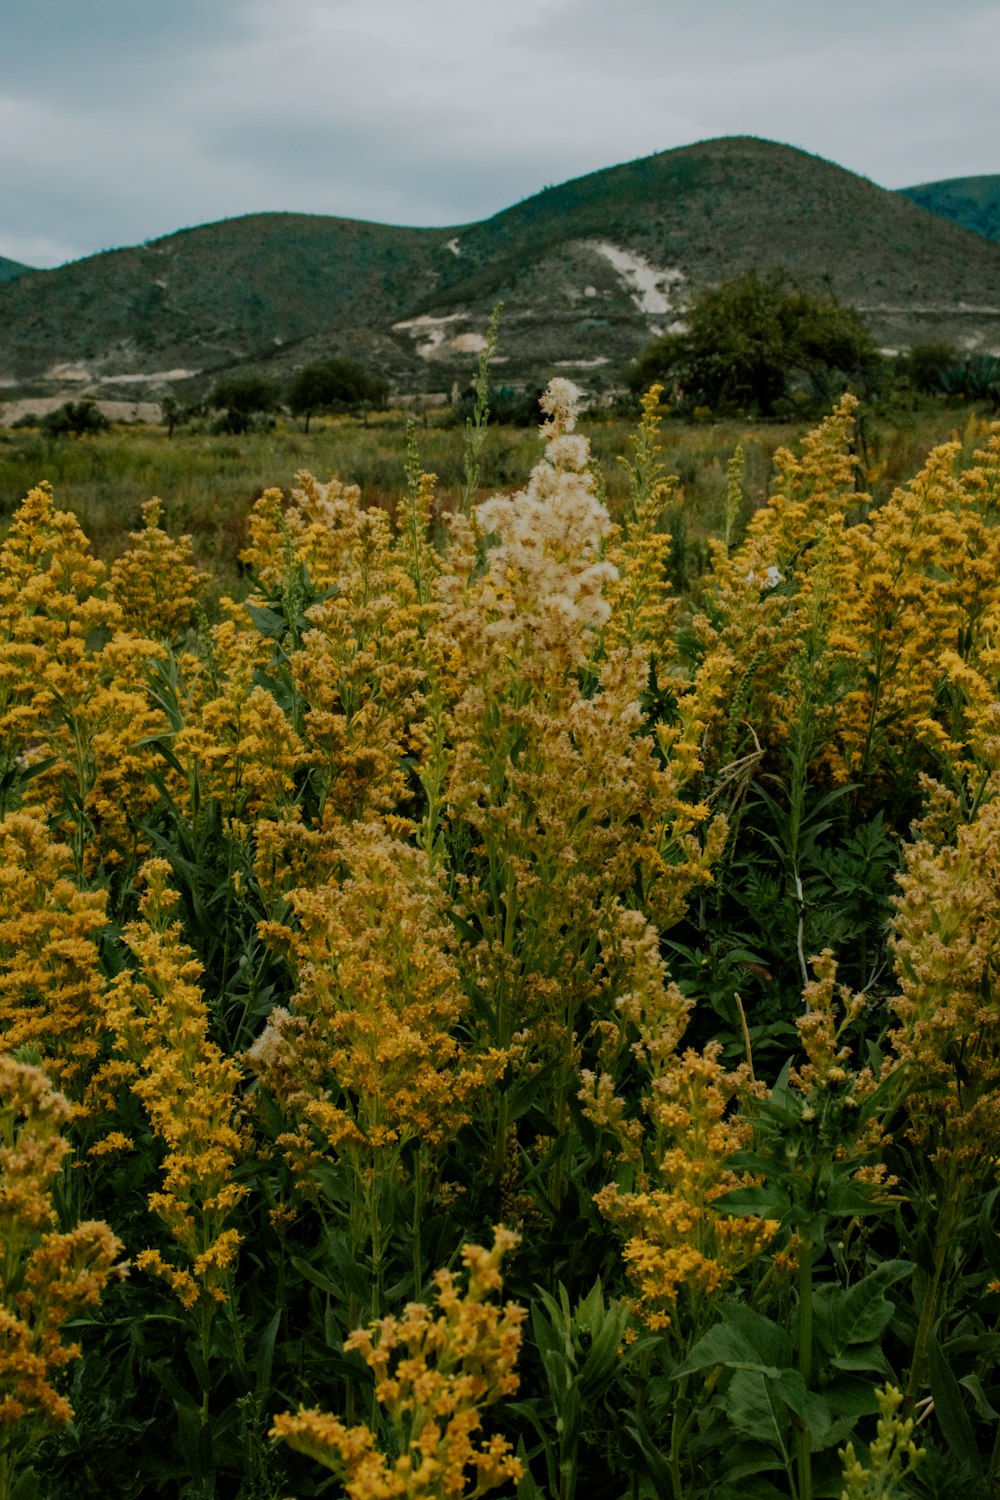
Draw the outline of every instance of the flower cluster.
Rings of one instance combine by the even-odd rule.
[[[110,592],[120,609],[126,628],[141,636],[176,640],[190,627],[199,596],[208,580],[208,575],[198,570],[193,560],[190,535],[172,539],[159,525],[162,513],[162,502],[155,497],[142,505],[143,529],[130,534],[131,547],[112,563],[110,574]]]
[[[384,1411],[390,1434],[389,1453],[383,1452],[371,1427],[346,1425],[336,1417],[316,1409],[278,1415],[270,1434],[316,1459],[337,1474],[351,1500],[367,1500],[374,1495],[412,1500],[442,1500],[462,1496],[477,1497],[522,1476],[523,1467],[504,1438],[479,1439],[483,1410],[517,1389],[516,1363],[525,1311],[510,1302],[502,1309],[489,1299],[502,1288],[501,1259],[519,1243],[516,1235],[498,1225],[490,1251],[475,1245],[464,1245],[461,1256],[469,1278],[464,1294],[450,1270],[435,1273],[436,1304],[410,1303],[401,1317],[387,1317],[348,1336],[344,1350],[358,1352],[375,1377],[375,1398]]]
[[[107,1032],[96,939],[106,924],[106,892],[79,890],[70,876],[71,850],[51,840],[46,823],[35,812],[10,812],[0,822],[0,1031],[5,1049],[12,1051],[29,1044],[37,1048],[42,1061],[76,1105],[82,1106],[100,1061],[102,1038]]]
[[[338,880],[291,893],[297,928],[265,927],[268,937],[287,951],[300,981],[288,1009],[278,1007],[245,1059],[282,1111],[290,1127],[277,1139],[300,1172],[329,1152],[338,1157],[395,1150],[414,1139],[433,1152],[467,1121],[470,1100],[503,1065],[500,1054],[471,1055],[458,1041],[455,1030],[468,1009],[454,961],[454,938],[446,923],[442,891],[414,850],[371,826],[360,826],[340,842]]]
[[[0,1054],[0,1481],[9,1486],[12,1471],[52,1425],[69,1422],[74,1412],[58,1385],[62,1370],[81,1354],[79,1344],[63,1340],[63,1330],[70,1319],[96,1305],[123,1245],[104,1223],[86,1222],[58,1233],[52,1199],[55,1180],[70,1146],[61,1132],[72,1116],[72,1107],[40,1069]]]
[[[146,889],[141,902],[142,921],[131,924],[124,935],[138,968],[119,974],[108,994],[107,1019],[116,1036],[118,1048],[134,1067],[132,1090],[144,1105],[155,1134],[166,1146],[162,1190],[150,1196],[150,1206],[173,1236],[185,1259],[178,1266],[154,1249],[141,1251],[136,1263],[166,1280],[186,1309],[206,1300],[224,1302],[242,1237],[228,1221],[247,1190],[233,1178],[233,1169],[248,1144],[237,1117],[236,1091],[240,1076],[238,1067],[208,1036],[209,1014],[197,982],[201,967],[182,940],[180,923],[172,919],[177,898],[168,883],[171,868],[165,860],[150,860],[143,868]]]

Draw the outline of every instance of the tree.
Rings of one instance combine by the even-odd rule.
[[[305,416],[305,429],[308,433],[311,416],[319,411],[354,410],[379,404],[385,400],[387,393],[386,382],[368,371],[356,361],[338,357],[306,366],[296,376],[288,392],[288,406],[292,414]]]
[[[161,402],[161,420],[167,427],[168,438],[172,438],[175,428],[189,419],[191,409],[183,407],[178,398],[171,393],[166,395]]]
[[[656,382],[662,383],[680,405],[740,410],[754,415],[772,416],[779,402],[796,395],[801,404],[826,404],[847,386],[868,388],[882,364],[873,339],[858,313],[832,299],[821,299],[792,287],[780,271],[763,276],[753,270],[698,295],[687,311],[685,332],[662,335],[641,355],[629,374],[631,388],[641,390]]]
[[[921,394],[934,394],[942,392],[946,387],[945,383],[950,373],[961,366],[961,357],[953,344],[945,341],[937,341],[914,346],[897,360],[896,369],[899,376],[906,380]]]
[[[43,430],[50,435],[57,436],[69,434],[77,437],[106,430],[109,426],[108,419],[92,399],[87,398],[79,401],[66,403],[55,411],[48,413],[42,420]]]
[[[250,375],[235,375],[218,382],[207,399],[210,407],[221,411],[222,415],[216,425],[217,430],[239,435],[259,425],[261,417],[269,418],[279,405],[279,393],[276,385],[262,376]]]

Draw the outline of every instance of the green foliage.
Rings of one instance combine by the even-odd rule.
[[[223,412],[216,425],[216,431],[237,435],[250,431],[262,422],[268,422],[279,403],[279,391],[275,383],[257,375],[235,375],[218,382],[213,388],[208,398],[209,407]]]
[[[945,389],[943,381],[949,372],[961,362],[955,345],[945,341],[937,341],[931,343],[914,345],[907,353],[898,358],[894,373],[914,386],[916,390],[925,394],[938,393]]]
[[[901,194],[931,213],[991,240],[1000,241],[1000,177],[996,173],[952,179],[900,189]]]
[[[288,389],[287,403],[292,415],[305,417],[305,428],[307,432],[312,415],[324,411],[345,411],[377,406],[386,400],[387,383],[367,370],[359,362],[345,358],[333,358],[308,365],[299,372]]]
[[[638,359],[629,373],[629,383],[635,391],[661,381],[673,400],[687,409],[738,410],[764,417],[773,416],[789,399],[809,408],[825,405],[844,388],[868,388],[878,376],[879,360],[874,341],[859,314],[831,298],[821,299],[792,287],[780,271],[763,276],[752,270],[696,297],[685,313],[686,332],[661,335]]]
[[[52,436],[70,435],[79,437],[105,431],[110,426],[108,419],[92,399],[83,399],[79,401],[66,403],[55,411],[48,413],[42,420],[42,426],[45,432]]]

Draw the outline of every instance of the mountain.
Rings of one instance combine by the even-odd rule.
[[[33,271],[33,268],[13,260],[0,256],[0,282],[10,281],[18,278]]]
[[[920,185],[899,190],[908,199],[929,211],[991,240],[1000,242],[1000,174],[994,174],[951,179]]]
[[[831,292],[863,313],[881,345],[897,348],[944,338],[969,348],[1000,349],[1000,247],[828,161],[770,141],[740,137],[703,142],[597,172],[546,190],[480,223],[436,229],[403,228],[322,216],[267,212],[184,230],[142,246],[110,251],[0,285],[0,381],[43,393],[65,388],[108,395],[203,391],[222,370],[241,365],[285,378],[305,363],[334,352],[357,358],[389,377],[397,392],[446,391],[470,378],[492,304],[505,301],[495,378],[512,384],[542,380],[560,370],[589,387],[619,382],[627,365],[655,334],[680,319],[690,294],[751,268],[786,268],[805,289]]]

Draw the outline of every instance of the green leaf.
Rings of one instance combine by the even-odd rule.
[[[715,1500],[787,1500],[788,1489],[778,1489],[768,1481],[757,1478],[748,1485],[744,1484],[737,1486],[727,1484],[712,1493]],[[784,1463],[776,1464],[770,1467],[787,1467]]]
[[[532,1478],[528,1466],[526,1450],[524,1449],[523,1440],[518,1442],[517,1456],[521,1459],[524,1466],[524,1471],[521,1478],[518,1482],[516,1493],[517,1500],[545,1500],[544,1492],[538,1487]]]
[[[183,1409],[187,1409],[197,1415],[200,1422],[200,1406],[191,1393],[177,1379],[169,1368],[156,1362],[150,1362],[150,1368],[169,1395],[178,1413]]]
[[[713,1200],[712,1208],[734,1216],[746,1216],[755,1215],[762,1218],[783,1219],[791,1210],[791,1200],[788,1195],[776,1187],[765,1186],[761,1187],[736,1189]]]
[[[866,1277],[843,1293],[834,1313],[834,1328],[838,1343],[838,1352],[848,1345],[869,1343],[881,1335],[893,1317],[894,1307],[883,1295],[884,1289],[909,1275],[914,1269],[912,1262],[899,1259],[883,1262]]]
[[[801,1411],[805,1398],[805,1386],[797,1371],[774,1372],[774,1379],[758,1369],[743,1368],[736,1371],[727,1389],[725,1405],[727,1415],[734,1428],[745,1436],[769,1443],[785,1455],[794,1406],[790,1405],[789,1396]]]
[[[10,1490],[10,1500],[38,1500],[40,1493],[38,1477],[34,1469],[29,1467],[18,1474]]]
[[[801,1412],[801,1416],[809,1433],[813,1451],[817,1452],[830,1445],[831,1439],[830,1435],[835,1425],[835,1415],[828,1401],[814,1392],[806,1392]]]
[[[843,1442],[854,1430],[861,1417],[877,1414],[878,1408],[875,1385],[867,1380],[852,1379],[848,1377],[836,1379],[825,1387],[822,1396],[833,1414],[834,1419],[825,1441],[827,1447]]]
[[[245,603],[244,607],[250,616],[253,623],[261,635],[268,639],[279,639],[288,632],[288,625],[284,615],[266,606],[258,606]]]
[[[782,1459],[776,1454],[774,1448],[766,1445],[746,1444],[740,1443],[731,1450],[727,1448],[727,1456],[732,1456],[737,1460],[731,1467],[727,1467],[725,1477],[728,1486],[735,1481],[784,1467]],[[740,1457],[744,1454],[752,1454],[752,1457]],[[736,1490],[728,1493],[737,1494]]]
[[[644,1425],[636,1415],[632,1413],[632,1421],[625,1429],[640,1451],[648,1474],[653,1483],[656,1494],[666,1496],[673,1492],[673,1481],[668,1460],[655,1445]]]
[[[270,1388],[275,1343],[281,1319],[281,1311],[280,1306],[273,1315],[261,1337],[255,1362],[257,1375],[257,1393],[262,1396],[267,1394]]]
[[[736,1370],[754,1371],[775,1379],[781,1374],[779,1368],[762,1363],[759,1353],[739,1329],[726,1323],[720,1323],[708,1331],[695,1345],[687,1357],[671,1374],[674,1380],[703,1369],[722,1366]]]
[[[761,1364],[781,1368],[788,1366],[791,1362],[793,1346],[789,1335],[782,1326],[740,1303],[725,1304],[722,1310],[724,1321],[739,1331],[756,1352]]]
[[[308,1281],[330,1295],[339,1298],[342,1294],[343,1288],[322,1272],[318,1270],[302,1257],[289,1256],[291,1265]]]
[[[934,1400],[934,1409],[941,1431],[953,1453],[976,1472],[981,1470],[980,1454],[970,1419],[965,1407],[960,1386],[938,1342],[932,1341],[929,1353],[929,1366],[931,1390]]]
[[[890,1373],[890,1368],[881,1347],[877,1342],[866,1345],[852,1346],[843,1352],[835,1355],[830,1361],[833,1368],[844,1372],[863,1371],[870,1371],[886,1375]]]
[[[993,1216],[1000,1188],[996,1188],[984,1200],[979,1215],[979,1237],[985,1259],[995,1275],[1000,1275],[1000,1236],[995,1226]]]
[[[1000,1413],[992,1406],[987,1397],[979,1376],[974,1372],[961,1378],[958,1384],[971,1393],[977,1414],[984,1422],[997,1422],[1000,1418]]]
[[[827,1192],[823,1206],[828,1214],[835,1216],[860,1216],[877,1211],[885,1211],[881,1205],[874,1204],[870,1195],[860,1190],[857,1185],[846,1181],[832,1183]]]

